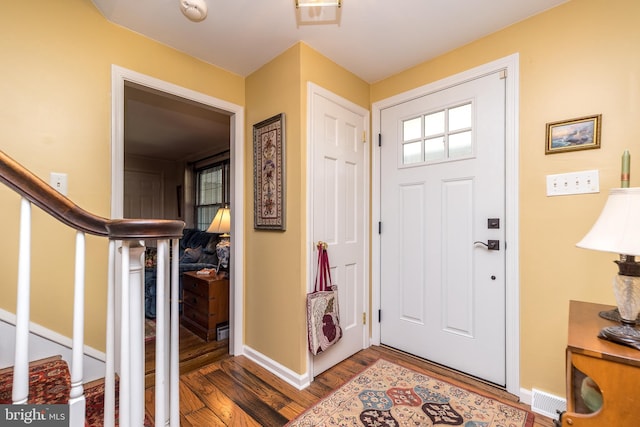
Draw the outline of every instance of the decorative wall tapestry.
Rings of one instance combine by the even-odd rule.
[[[285,230],[285,186],[284,131],[284,113],[280,113],[253,126],[254,158],[254,229]]]

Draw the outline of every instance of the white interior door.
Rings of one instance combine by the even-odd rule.
[[[505,77],[500,71],[381,110],[381,210],[380,334],[382,343],[467,373],[502,386],[506,385],[505,272]],[[489,248],[490,241],[496,242],[497,247]]]
[[[364,139],[364,131],[368,126],[368,112],[315,86],[310,86],[310,149],[312,176],[311,181],[312,217],[312,237],[314,245],[319,241],[328,242],[328,253],[333,281],[338,287],[339,314],[344,336],[338,343],[313,358],[313,375],[320,373],[365,347],[368,329],[365,324],[368,302],[366,290],[367,276],[366,252],[368,243],[367,237],[368,173],[368,144]],[[315,276],[316,263],[312,261],[311,268]],[[317,251],[311,259],[317,260]]]
[[[124,171],[124,218],[164,218],[163,185],[162,174],[154,172]]]

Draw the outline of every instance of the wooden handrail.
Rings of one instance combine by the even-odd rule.
[[[183,221],[175,220],[119,219],[113,220],[104,218],[90,213],[76,205],[69,199],[55,190],[43,180],[25,168],[5,153],[0,150],[0,181],[53,217],[75,229],[89,234],[106,237],[113,240],[180,238],[185,225]]]

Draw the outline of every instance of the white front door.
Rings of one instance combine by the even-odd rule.
[[[380,153],[381,223],[380,322],[381,343],[400,349],[502,386],[506,385],[505,263],[505,78],[502,72],[496,72],[381,110],[381,132],[382,144]]]
[[[368,197],[368,144],[364,137],[364,132],[368,127],[368,112],[314,85],[310,85],[309,95],[310,109],[310,130],[309,153],[311,160],[312,241],[314,249],[318,240],[328,243],[328,253],[333,281],[338,287],[339,314],[344,336],[338,343],[313,358],[313,376],[317,375],[365,347],[369,330],[364,321],[368,306],[366,289],[368,269],[367,265],[368,229],[367,215]],[[314,251],[310,265],[315,278],[317,252]]]

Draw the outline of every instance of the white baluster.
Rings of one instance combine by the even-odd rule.
[[[23,197],[21,202],[18,271],[16,321],[16,329],[14,369],[12,400],[16,404],[23,404],[27,403],[29,392],[28,388],[29,380],[29,342],[30,296],[30,262],[31,230],[31,203]]]
[[[144,285],[143,281],[144,253],[145,248],[138,242],[132,242],[130,246],[130,280],[129,284],[130,302],[130,329],[129,346],[131,357],[130,361],[131,365],[130,371],[131,377],[130,381],[131,387],[131,414],[130,418],[131,422],[131,426],[140,427],[144,424],[144,378],[145,374],[144,353]]]
[[[85,285],[85,236],[83,232],[77,231],[76,236],[75,284],[74,291],[73,332],[72,345],[71,378],[71,386],[69,403],[70,407],[70,426],[75,427],[83,427],[85,418],[85,401],[83,383],[83,363],[84,341],[84,307]]]
[[[108,267],[107,311],[106,328],[106,346],[105,381],[104,412],[104,426],[112,427],[115,426],[115,275],[116,267],[115,263],[116,253],[116,241],[110,239],[109,244]]]
[[[179,393],[179,305],[181,297],[179,287],[179,257],[177,256],[179,252],[179,239],[172,239],[172,252],[174,255],[171,261],[171,336],[170,340],[171,346],[171,361],[170,372],[171,376],[170,385],[170,425],[173,427],[180,427],[179,412],[179,406],[180,402]]]
[[[167,350],[167,307],[166,298],[167,284],[168,257],[169,259],[167,240],[163,239],[157,241],[158,246],[157,250],[156,291],[156,344],[155,355],[156,361],[155,384],[155,424],[159,426],[166,425],[168,417],[167,411],[167,407],[169,395],[167,393],[167,369],[168,365],[166,360]]]
[[[127,344],[130,340],[130,300],[129,302],[130,294],[128,290],[130,286],[130,250],[128,241],[123,241],[121,249],[121,261],[122,265],[121,288],[120,296],[121,300],[120,333],[120,365],[119,402],[119,427],[131,427],[130,419],[131,395],[130,349]]]

